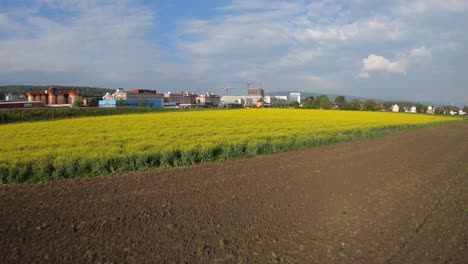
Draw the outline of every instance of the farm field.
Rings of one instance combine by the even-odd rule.
[[[0,147],[0,180],[4,183],[32,182],[89,176],[162,167],[186,166],[203,162],[253,156],[312,147],[369,138],[410,128],[457,120],[457,118],[437,116],[367,112],[323,111],[288,109],[243,109],[224,111],[179,112],[133,115],[81,118],[64,120],[0,125],[0,132],[4,140]]]
[[[466,263],[468,254],[468,121],[446,124],[368,140],[251,158],[201,164],[185,168],[131,173],[127,175],[30,184],[0,186],[0,254],[3,263],[386,263]]]

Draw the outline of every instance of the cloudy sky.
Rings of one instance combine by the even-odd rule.
[[[468,104],[468,0],[399,0],[377,1],[373,0],[321,1],[300,0],[296,1],[252,0],[147,0],[0,0],[0,84],[75,85],[132,89],[139,88],[151,88],[160,91],[208,91],[223,93],[219,88],[228,85],[236,89],[231,93],[244,93],[246,85],[232,82],[263,82],[267,91],[299,91],[362,96],[379,99],[394,99],[451,104]]]

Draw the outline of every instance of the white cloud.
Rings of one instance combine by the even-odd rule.
[[[402,32],[400,24],[385,17],[375,17],[373,18],[346,24],[339,24],[333,23],[328,25],[314,24],[306,24],[307,18],[301,18],[303,27],[296,31],[296,38],[302,41],[327,41],[325,42],[334,41],[360,41],[358,42],[380,40],[384,39],[393,41],[401,39],[404,35],[404,32]]]
[[[307,49],[300,49],[298,50],[293,50],[287,53],[282,57],[272,63],[269,68],[274,68],[279,67],[277,68],[288,67],[296,67],[305,65],[313,61],[313,60],[321,55],[321,52]]]
[[[419,48],[416,48],[410,51],[409,58],[410,59],[412,63],[420,64],[422,65],[429,64],[432,60],[432,55],[431,51],[423,46]]]
[[[383,72],[397,74],[401,74],[406,75],[409,67],[414,65],[423,66],[430,64],[432,60],[432,55],[431,51],[424,46],[413,49],[407,54],[403,54],[396,60],[392,62],[384,57],[372,54],[366,58],[362,59],[362,69],[357,78],[369,78],[371,72]]]
[[[327,89],[334,88],[337,86],[336,82],[333,81],[326,78],[315,75],[304,75],[300,78],[303,80],[304,80],[309,83],[313,84],[316,88],[323,89]]]
[[[356,77],[359,79],[365,79],[370,78],[370,74],[367,72],[360,72]]]
[[[362,70],[365,72],[386,72],[391,73],[406,74],[407,67],[407,63],[406,61],[402,59],[392,62],[388,60],[382,56],[372,54],[362,60],[363,67]]]
[[[399,9],[401,13],[410,15],[413,14],[423,14],[429,12],[434,12],[434,11],[438,12],[442,11],[459,12],[465,12],[468,8],[468,1],[464,0],[443,0],[445,1],[437,0],[416,0],[410,1],[402,0],[400,5]]]
[[[77,1],[47,0],[42,3],[55,12],[59,12],[72,10],[73,14],[63,19],[55,20],[53,16],[45,16],[35,11],[25,18],[17,16],[18,10],[2,14],[2,21],[7,21],[11,25],[22,25],[18,30],[21,34],[5,39],[0,39],[0,58],[3,62],[0,66],[0,71],[11,76],[16,73],[20,75],[30,72],[59,76],[76,76],[68,82],[76,84],[81,83],[86,84],[86,79],[118,85],[125,80],[143,77],[145,73],[158,71],[158,60],[159,52],[146,41],[145,33],[150,27],[154,26],[152,13],[142,7],[127,1]],[[0,26],[0,33],[5,32]]]

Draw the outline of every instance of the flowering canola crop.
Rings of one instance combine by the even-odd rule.
[[[440,116],[390,113],[310,110],[294,109],[242,109],[238,110],[178,112],[82,118],[53,121],[12,124],[0,126],[3,142],[0,146],[0,180],[4,183],[47,180],[96,175],[120,171],[130,171],[156,167],[165,167],[189,165],[206,161],[221,160],[238,157],[245,157],[362,139],[397,130],[449,121],[453,121],[458,119]]]

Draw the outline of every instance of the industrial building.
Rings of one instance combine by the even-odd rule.
[[[164,93],[164,102],[167,103],[174,104],[177,106],[178,106],[184,102],[184,96],[183,92],[178,94],[176,93],[166,92],[168,93]]]
[[[107,93],[99,102],[99,107],[115,107],[119,105],[119,101],[121,100],[124,106],[133,107],[143,106],[156,108],[163,107],[179,108],[180,107],[186,108],[199,107],[217,107],[221,104],[220,96],[213,93],[207,93],[200,95],[190,92],[173,93],[169,92],[163,94],[159,94],[154,90],[144,90],[138,89],[127,92],[120,88],[113,94]]]
[[[25,101],[22,101],[18,102],[0,102],[0,109],[7,109],[26,108],[37,108],[44,107],[44,103],[41,101],[35,101],[31,102]]]
[[[202,107],[218,107],[221,103],[221,98],[220,96],[213,93],[205,93],[205,94],[198,96],[196,100],[197,100],[197,104]]]
[[[133,90],[129,93],[124,91],[123,88],[118,88],[115,93],[111,94],[107,92],[99,102],[99,107],[116,107],[119,105],[119,101],[122,101],[122,106],[129,107],[140,107],[163,108],[164,96],[163,94],[159,94],[154,90],[140,90],[142,89]]]
[[[86,100],[83,100],[83,95],[82,95],[80,91],[76,89],[66,89],[54,86],[50,86],[48,89],[43,92],[33,92],[27,93],[28,102],[41,102],[47,106],[68,106],[73,105],[76,100],[79,99],[83,101],[83,106],[87,104]]]
[[[264,89],[262,88],[258,88],[258,87],[256,88],[248,88],[248,95],[251,96],[257,96],[264,97]]]
[[[287,103],[288,101],[288,97],[286,96],[265,96],[264,99],[265,103],[271,105],[277,103]]]
[[[247,91],[247,95],[226,95],[221,98],[221,105],[225,108],[230,108],[253,107],[268,107],[271,103],[271,96],[267,99],[264,95],[264,89],[262,84],[258,87],[253,87],[249,86],[254,83],[247,83],[248,85]]]
[[[229,95],[230,96],[225,96],[221,97],[221,101],[222,105],[226,108],[249,107],[257,106],[256,105],[259,100],[260,101],[264,102],[262,96],[254,95],[241,96],[237,96]]]

